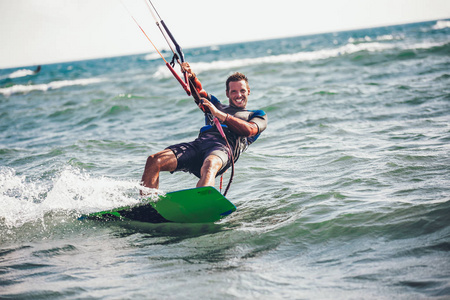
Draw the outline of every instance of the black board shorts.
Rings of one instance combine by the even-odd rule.
[[[231,165],[230,152],[225,140],[221,137],[218,138],[216,135],[205,134],[198,137],[198,138],[191,142],[175,144],[166,148],[172,150],[177,159],[177,167],[174,172],[181,171],[192,173],[199,178],[201,177],[200,172],[204,160],[210,155],[217,155],[222,161],[222,167],[218,172],[216,177],[224,173]]]

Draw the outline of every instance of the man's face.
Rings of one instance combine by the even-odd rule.
[[[243,80],[239,81],[233,81],[229,82],[229,88],[227,92],[226,90],[226,95],[229,99],[230,105],[239,108],[245,108],[247,104],[248,100],[248,95],[250,94],[250,90],[247,86],[246,82]]]

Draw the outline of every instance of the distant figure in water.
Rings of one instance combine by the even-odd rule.
[[[41,69],[41,65],[38,65],[36,69],[34,70],[27,69],[23,69],[17,70],[12,73],[8,76],[9,79],[20,78],[22,77],[35,75],[39,73]]]

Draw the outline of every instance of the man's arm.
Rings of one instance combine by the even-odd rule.
[[[242,136],[251,137],[249,136],[254,136],[260,133],[260,132],[259,128],[257,124],[253,122],[248,122],[233,116],[227,114],[225,120],[222,122],[229,127],[229,129],[236,133],[237,133]]]
[[[254,136],[262,132],[266,128],[260,128],[255,120],[255,122],[251,121],[253,120],[247,121],[243,120],[223,112],[217,109],[211,102],[204,98],[202,98],[202,105],[208,109],[212,115],[218,118],[220,122],[228,126],[229,129],[238,134],[242,136],[251,137],[249,136]],[[265,124],[266,122],[262,119],[261,121]],[[265,118],[265,114],[261,117]]]

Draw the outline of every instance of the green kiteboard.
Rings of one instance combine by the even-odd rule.
[[[209,223],[217,221],[235,211],[236,207],[217,190],[213,187],[201,187],[171,192],[161,197],[155,202],[149,199],[135,206],[122,207],[106,211],[91,213],[87,215],[83,215],[80,219],[106,220],[129,220],[154,223],[172,222],[181,223]]]

